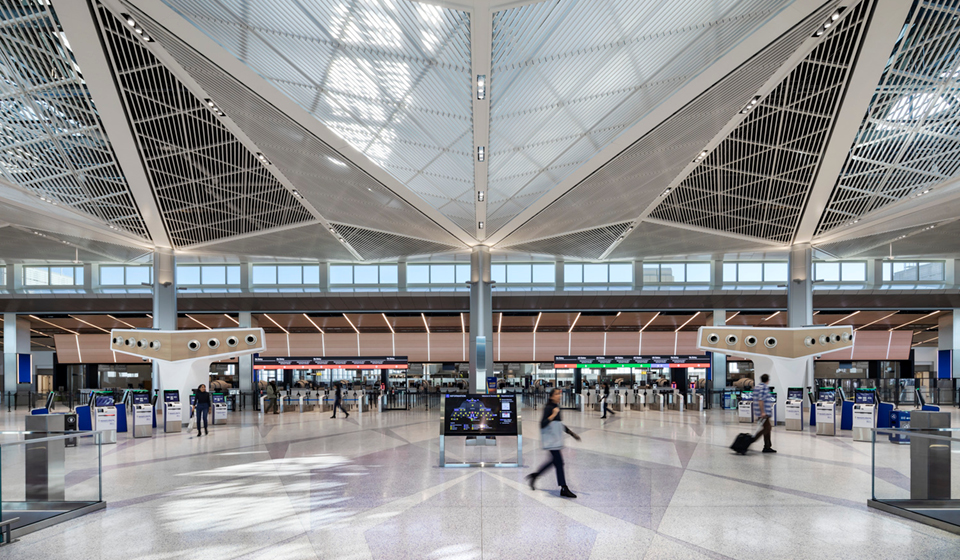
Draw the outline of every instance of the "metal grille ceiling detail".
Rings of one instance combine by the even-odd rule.
[[[599,259],[606,249],[616,241],[632,226],[627,222],[601,227],[530,242],[507,246],[506,249],[525,252],[567,256],[588,259]]]
[[[761,88],[832,13],[838,2],[834,1],[825,5],[671,116],[509,235],[504,242],[516,244],[561,234],[574,223],[584,227],[598,227],[605,224],[633,221],[645,212],[696,157],[731,121]]]
[[[91,97],[58,21],[50,6],[9,0],[0,1],[0,113],[3,125],[0,135],[0,173],[6,180],[39,196],[42,202],[65,206],[92,216],[114,229],[122,230],[146,240],[149,236],[92,102]]]
[[[254,257],[266,257],[320,260],[333,259],[352,261],[356,258],[321,224],[306,224],[296,227],[266,232],[256,235],[230,239],[208,245],[190,252],[193,254],[200,253],[221,254]]]
[[[709,255],[740,252],[771,250],[771,245],[759,240],[755,241],[739,238],[728,237],[721,234],[669,226],[659,222],[653,223],[645,221],[639,224],[629,237],[615,247],[609,255],[610,259],[674,258],[680,255]]]
[[[869,12],[870,2],[862,2],[832,27],[813,51],[768,95],[750,108],[746,117],[691,173],[649,216],[654,218],[758,238],[785,244],[792,242],[830,132],[860,41],[864,22]]]
[[[79,263],[104,260],[120,262],[126,262],[143,256],[146,251],[109,243],[70,236],[44,230],[19,226],[7,226],[0,228],[0,236],[3,240],[1,258],[7,263],[18,261],[68,263],[75,260]]]
[[[165,226],[175,247],[183,247],[315,219],[296,199],[218,119],[217,114],[196,97],[163,66],[123,22],[101,6],[100,21],[110,52],[111,63],[122,93],[143,160],[160,206]]]
[[[659,0],[560,0],[556,2],[541,2],[495,13],[492,61],[488,205],[488,229],[496,229],[572,172],[730,48],[790,2],[783,0],[728,0],[672,3]]]
[[[938,183],[957,176],[960,171],[960,35],[960,0],[944,0],[935,2],[916,2],[882,77],[818,228],[818,234],[849,224],[873,211],[901,200],[920,195]]]
[[[469,13],[408,1],[404,2],[316,0],[307,4],[276,0],[221,0],[203,3],[185,0],[163,0],[174,9],[327,126],[461,226],[473,230],[473,132]]]
[[[915,248],[914,235],[928,232],[943,239],[950,238],[943,226],[949,222],[934,223],[891,230],[880,233],[824,244],[817,244],[816,248],[840,259],[855,257],[870,251],[872,257],[879,252],[879,256],[888,256],[892,253],[901,253],[903,247],[912,243]],[[932,243],[920,253],[914,252],[909,255],[913,255],[938,252],[946,252],[944,246],[948,242],[942,241],[938,243]]]
[[[341,224],[332,224],[337,233],[366,260],[373,260],[403,256],[449,252],[463,249],[461,247],[408,237],[400,235],[367,229]]]

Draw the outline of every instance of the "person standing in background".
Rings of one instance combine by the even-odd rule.
[[[201,428],[201,422],[204,432],[209,436],[208,425],[208,414],[211,404],[211,399],[210,394],[206,390],[206,386],[202,383],[197,389],[195,396],[194,412],[196,416],[196,420],[198,432],[198,437],[202,437]]]
[[[767,383],[769,380],[769,374],[763,374],[760,378],[760,383],[755,386],[753,390],[753,413],[763,424],[762,430],[755,436],[753,442],[763,436],[764,442],[763,453],[777,453],[772,447],[771,435],[772,431],[771,413],[769,400],[770,392]]]
[[[269,381],[267,388],[267,410],[264,410],[264,414],[271,410],[275,414],[279,414],[277,401],[278,395],[278,389],[275,381]]]

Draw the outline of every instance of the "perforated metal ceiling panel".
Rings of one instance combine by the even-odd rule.
[[[272,257],[317,260],[355,260],[354,256],[320,224],[309,224],[298,227],[276,231],[262,233],[258,235],[211,244],[190,252],[189,254],[224,254],[245,257]]]
[[[598,259],[610,245],[626,232],[631,224],[627,222],[577,232],[503,247],[511,250],[533,253],[558,255],[589,259]]]
[[[136,136],[141,154],[159,204],[165,225],[175,246],[183,247],[299,222],[312,221],[313,217],[295,198],[219,120],[217,113],[196,97],[148,50],[126,23],[101,6],[99,21],[111,55],[111,60]]]
[[[366,260],[373,260],[413,255],[423,255],[453,251],[459,249],[460,247],[373,230],[366,229],[342,224],[333,224],[334,228],[338,234]]]
[[[872,2],[861,3],[843,15],[821,38],[821,42],[770,94],[753,105],[743,121],[697,165],[691,174],[649,215],[654,218],[754,237],[786,244],[793,240],[850,73]]]
[[[561,0],[535,3],[495,13],[492,62],[490,132],[488,221],[493,228],[510,219],[582,164],[694,76],[791,1],[787,0],[718,0],[706,2],[665,2],[661,0]]]
[[[820,27],[838,3],[834,1],[827,4],[676,113],[508,236],[504,242],[516,244],[561,234],[575,224],[580,227],[632,221],[645,211],[678,175],[751,99],[760,88],[816,29]]]
[[[77,260],[81,262],[102,261],[128,261],[144,255],[145,250],[65,235],[44,230],[17,226],[0,227],[0,238],[4,239],[0,246],[0,261],[11,262],[45,261],[67,263]]]
[[[52,7],[36,2],[1,0],[0,5],[0,118],[3,124],[0,134],[0,173],[8,181],[37,195],[41,203],[63,205],[85,213],[115,229],[121,229],[146,240],[149,236],[118,165],[81,74]]]
[[[376,0],[291,2],[287,0],[222,0],[202,3],[191,0],[163,0],[302,107],[453,220],[473,230],[473,177],[472,94],[469,13],[406,0],[387,2]],[[471,193],[466,206],[457,200],[464,192]]]
[[[373,229],[387,229],[400,233],[441,243],[463,247],[456,238],[289,117],[202,56],[181,40],[142,15],[139,21],[202,88],[217,99],[217,104],[228,116],[257,146],[268,159],[325,218]]]
[[[960,62],[957,55],[960,45],[960,0],[940,0],[916,3],[886,68],[819,226],[819,234],[859,219],[873,211],[900,200],[921,194],[933,186],[960,173]]]
[[[721,255],[727,253],[770,250],[771,245],[760,241],[753,241],[730,237],[703,231],[698,231],[656,223],[642,222],[609,255],[609,259],[673,258],[690,255]]]
[[[822,249],[838,256],[845,254],[862,258],[883,258],[890,255],[892,246],[892,253],[895,258],[921,257],[936,258],[954,258],[960,251],[960,221],[953,220],[934,227],[909,228],[884,234],[880,234],[857,240],[836,243],[823,246]]]

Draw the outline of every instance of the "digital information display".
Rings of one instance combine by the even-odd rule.
[[[855,404],[875,404],[875,392],[872,390],[857,389],[855,392]]]
[[[787,392],[787,399],[792,400],[802,400],[803,396],[803,388],[789,388]]]
[[[139,404],[143,405],[144,404],[150,404],[150,398],[149,393],[145,392],[134,392],[132,396],[132,401],[135,405]]]
[[[96,394],[94,406],[97,407],[108,407],[114,405],[115,403],[113,396],[109,395],[101,394]]]
[[[554,369],[582,369],[619,368],[623,367],[634,368],[710,368],[710,358],[704,354],[695,356],[555,356]]]
[[[175,390],[164,390],[164,402],[169,403],[180,403],[179,396],[179,392]]]
[[[518,409],[515,395],[447,394],[445,398],[444,419],[444,436],[493,436],[497,435],[514,436],[518,435]]]
[[[254,370],[273,369],[312,370],[342,369],[353,370],[400,369],[408,369],[408,356],[362,357],[265,357],[255,356],[253,366]]]
[[[820,388],[818,392],[818,400],[821,402],[834,402],[836,399],[836,394],[835,389],[831,387],[832,388]]]
[[[210,396],[212,397],[212,402],[215,404],[220,404],[225,403],[225,396],[221,393],[214,393]]]

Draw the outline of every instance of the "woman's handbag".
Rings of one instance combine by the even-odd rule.
[[[563,448],[564,435],[565,431],[562,422],[556,420],[550,422],[547,426],[541,429],[541,440],[542,448],[546,450],[558,450]]]

